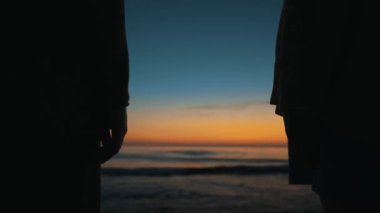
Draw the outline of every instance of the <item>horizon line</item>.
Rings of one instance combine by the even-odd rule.
[[[218,144],[214,143],[188,143],[190,142],[182,143],[172,143],[146,142],[136,142],[124,141],[123,146],[178,146],[184,146],[211,147],[285,147],[288,145],[287,144],[283,142],[261,143],[251,143],[253,144],[245,143],[222,143]]]

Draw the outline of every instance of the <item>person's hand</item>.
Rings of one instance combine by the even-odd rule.
[[[118,153],[121,148],[123,144],[124,137],[127,132],[127,113],[125,108],[120,109],[110,112],[108,117],[109,121],[106,129],[102,135],[101,142],[100,163],[104,163]]]

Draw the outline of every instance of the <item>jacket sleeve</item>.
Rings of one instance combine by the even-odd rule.
[[[282,115],[289,109],[306,110],[312,110],[317,107],[324,93],[325,70],[319,69],[320,47],[320,39],[318,36],[319,27],[318,18],[319,1],[315,0],[304,1],[300,0],[284,0],[277,37],[276,46],[274,79],[271,100],[271,104],[276,105],[276,113]]]
[[[107,62],[104,68],[104,77],[106,97],[106,108],[111,109],[129,106],[129,92],[128,88],[129,84],[129,61],[127,44],[125,20],[124,1],[122,0],[113,0],[111,1],[104,1],[105,3],[101,6],[100,11],[104,11],[101,16],[104,29],[102,30],[105,34],[103,37],[107,45],[106,49],[107,55],[106,54]]]
[[[283,4],[283,9],[282,9],[278,28],[276,42],[275,58],[274,71],[274,75],[272,91],[270,99],[270,104],[275,105],[276,105],[276,114],[282,115],[281,108],[280,110],[280,105],[281,91],[282,75],[283,73],[281,69],[282,65],[282,57],[280,48],[282,47],[283,37],[284,26],[285,16],[285,8]]]

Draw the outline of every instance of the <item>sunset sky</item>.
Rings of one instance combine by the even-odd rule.
[[[285,138],[282,118],[274,114],[274,107],[268,104],[272,85],[275,39],[282,1],[278,0],[126,0],[126,22],[130,59],[130,86],[131,104],[128,110],[129,131],[126,138],[126,143],[187,144],[252,144],[285,143]]]

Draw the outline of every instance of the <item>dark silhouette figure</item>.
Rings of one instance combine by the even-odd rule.
[[[380,199],[380,185],[379,166],[380,158],[376,122],[379,118],[372,102],[378,95],[376,86],[378,82],[376,75],[378,64],[379,33],[376,29],[378,16],[373,2],[365,0],[361,1],[284,0],[277,40],[274,84],[270,103],[276,105],[276,113],[283,116],[288,142],[290,174],[289,172],[289,184],[312,184],[312,188],[320,196],[325,212],[378,212],[380,208],[376,202]]]
[[[3,70],[6,75],[3,80],[9,85],[2,96],[5,115],[2,120],[7,137],[3,152],[11,155],[5,160],[4,177],[8,177],[5,183],[12,187],[4,192],[11,205],[11,212],[27,211],[36,212],[66,212],[91,213],[100,212],[100,165],[116,154],[121,147],[126,130],[126,108],[129,102],[128,89],[128,56],[126,40],[123,0],[97,0],[93,1],[33,1],[7,7],[13,14],[7,18],[13,22],[3,32],[10,37],[7,42],[14,46],[6,53],[12,60],[7,68]]]

